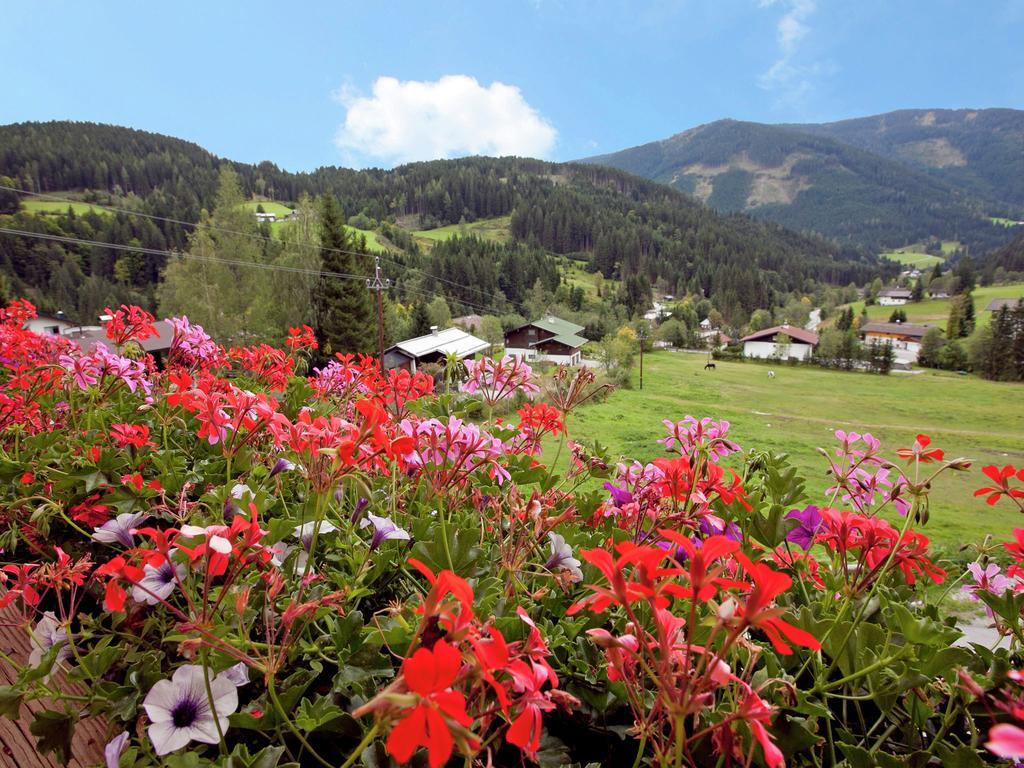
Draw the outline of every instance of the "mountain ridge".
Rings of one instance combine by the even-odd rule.
[[[920,141],[930,141],[932,163],[912,162],[897,151],[917,136],[907,125],[908,115],[932,115],[935,110],[910,110],[889,119],[901,127],[889,153],[872,152],[868,126],[884,123],[882,115],[810,128],[800,124],[775,125],[727,119],[699,125],[665,138],[613,153],[584,158],[581,162],[611,166],[666,183],[696,196],[720,211],[741,211],[802,231],[814,231],[827,237],[879,251],[934,237],[963,242],[977,252],[994,250],[1005,242],[1007,233],[993,227],[990,216],[1017,214],[1015,174],[1004,199],[994,200],[991,191],[981,197],[975,190],[1008,173],[1001,169],[987,175],[963,170],[966,159],[952,143],[942,152],[935,130],[949,132],[945,112],[923,127]],[[997,109],[998,115],[973,118],[980,126],[1009,124],[1008,138],[988,153],[1000,157],[1010,153],[1005,146],[1016,141],[1018,123],[1021,131],[1020,148],[1024,148],[1024,112]],[[975,132],[963,151],[987,157]],[[844,142],[832,134],[859,135],[858,143]],[[1019,163],[1024,177],[1024,149],[1018,149]]]

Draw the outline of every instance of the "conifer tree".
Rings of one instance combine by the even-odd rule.
[[[323,354],[330,356],[337,352],[371,352],[375,346],[376,334],[373,298],[364,281],[360,279],[322,275],[314,292],[317,320],[317,336]],[[321,244],[320,251],[321,269],[325,272],[370,276],[369,255],[354,253],[357,246],[344,226],[342,212],[333,194],[324,194],[320,201]]]

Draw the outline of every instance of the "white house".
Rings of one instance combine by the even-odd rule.
[[[259,223],[270,222],[275,222],[277,218],[276,214],[272,213],[262,212],[255,212],[256,219]]]
[[[665,305],[656,301],[653,304],[653,308],[644,313],[644,319],[648,321],[659,321],[667,314]]]
[[[35,318],[29,320],[24,324],[23,329],[42,335],[63,335],[66,331],[72,327],[72,323],[68,321],[63,312],[59,312],[54,315],[43,314],[39,315]]]
[[[388,369],[395,368],[405,368],[415,373],[420,364],[441,362],[448,355],[454,353],[461,359],[470,358],[491,348],[491,344],[474,336],[459,328],[452,327],[439,331],[435,325],[430,334],[399,342],[385,351],[384,358],[384,367]]]
[[[877,303],[882,306],[887,306],[906,305],[912,298],[912,291],[904,289],[887,289],[879,292],[877,299]]]
[[[749,358],[764,359],[787,359],[806,360],[810,358],[814,348],[818,345],[819,338],[817,334],[798,327],[788,325],[776,326],[752,333],[741,340],[744,345],[744,356]],[[788,342],[779,340],[779,336],[788,337]]]

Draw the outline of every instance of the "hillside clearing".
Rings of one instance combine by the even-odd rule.
[[[511,237],[510,228],[511,216],[503,216],[489,219],[483,219],[469,223],[461,224],[455,224],[428,230],[416,230],[412,232],[413,236],[423,245],[428,248],[432,247],[435,243],[447,240],[455,236],[465,236],[474,235],[482,239],[502,243],[507,242]]]
[[[1021,514],[1005,504],[990,508],[971,494],[984,482],[979,468],[986,464],[1020,463],[1024,455],[1024,398],[1018,385],[936,372],[910,376],[878,376],[808,367],[718,361],[716,371],[704,372],[705,355],[657,351],[644,357],[644,390],[617,390],[604,403],[582,408],[570,417],[569,432],[576,442],[599,441],[616,454],[648,461],[663,453],[656,439],[663,436],[662,419],[678,420],[689,414],[731,421],[730,436],[743,447],[787,452],[806,481],[809,501],[821,504],[828,481],[818,447],[833,449],[835,429],[871,431],[889,452],[912,443],[918,432],[928,433],[948,457],[967,456],[976,462],[971,472],[944,475],[932,497],[931,521],[924,531],[941,546],[952,547],[976,541],[991,533],[997,540],[1011,538],[1013,527],[1024,524]],[[777,375],[771,380],[766,374],[771,368]]]
[[[39,215],[65,215],[70,207],[76,216],[92,212],[102,215],[110,215],[110,211],[103,208],[98,208],[89,203],[81,202],[69,202],[39,198],[22,198],[21,203],[23,210],[29,213]]]
[[[280,217],[286,216],[292,213],[292,208],[280,202],[265,200],[253,200],[244,202],[244,207],[256,213],[258,207],[262,206],[264,212]]]

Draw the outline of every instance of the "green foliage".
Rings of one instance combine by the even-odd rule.
[[[372,294],[362,280],[357,279],[322,276],[313,291],[317,322],[317,334],[321,352],[328,356],[338,352],[370,352],[375,346],[376,333]],[[371,272],[369,256],[355,252],[356,246],[341,220],[341,210],[334,196],[326,193],[320,199],[321,242],[320,257],[322,271],[347,275],[367,275]]]

